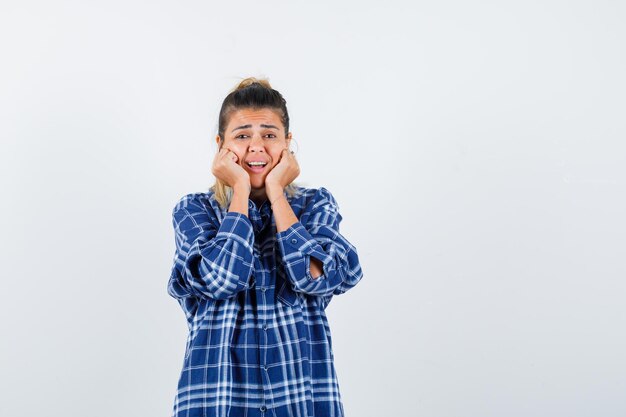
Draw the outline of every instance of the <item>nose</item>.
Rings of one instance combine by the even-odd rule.
[[[252,136],[249,146],[249,151],[252,152],[265,152],[263,138],[259,135],[256,134]]]

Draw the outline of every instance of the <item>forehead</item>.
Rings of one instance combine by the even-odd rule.
[[[281,118],[275,110],[267,108],[253,109],[243,108],[245,109],[237,109],[231,113],[229,121],[229,126],[236,124],[239,125],[251,124],[255,127],[260,124],[273,124],[278,126],[282,126]]]

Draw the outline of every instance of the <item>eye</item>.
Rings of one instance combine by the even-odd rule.
[[[276,138],[276,135],[272,134],[273,133],[269,133],[265,135],[268,136],[273,139],[274,138]]]
[[[242,138],[247,137],[247,135],[243,134],[239,134],[241,135],[238,135],[234,138],[239,139],[244,139]]]

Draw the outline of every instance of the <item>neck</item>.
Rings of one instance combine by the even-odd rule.
[[[260,189],[251,189],[250,194],[250,198],[259,208],[262,204],[267,198],[265,187],[264,187]]]

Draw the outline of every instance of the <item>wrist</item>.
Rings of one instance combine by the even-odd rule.
[[[275,204],[284,198],[286,202],[286,200],[284,195],[283,194],[270,198],[268,195],[268,199],[270,202],[270,206],[273,210]]]
[[[271,201],[281,195],[283,195],[284,189],[280,184],[266,184],[265,186],[266,196],[267,194],[269,200]]]
[[[232,188],[234,193],[248,195],[248,197],[251,191],[251,187],[250,184],[242,183],[236,183]]]

